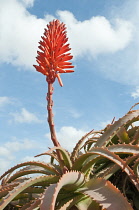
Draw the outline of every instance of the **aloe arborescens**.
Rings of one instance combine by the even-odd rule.
[[[53,95],[53,84],[56,78],[57,78],[60,85],[60,86],[64,86],[60,77],[60,73],[70,73],[75,71],[73,70],[68,70],[73,68],[74,66],[70,65],[73,63],[67,61],[72,59],[73,56],[69,53],[66,53],[72,48],[69,48],[69,44],[67,44],[68,39],[66,33],[66,28],[64,23],[60,23],[60,21],[58,20],[54,20],[47,25],[47,29],[45,29],[44,36],[40,37],[43,39],[39,43],[39,49],[42,51],[37,51],[38,55],[36,59],[39,65],[34,65],[35,69],[40,72],[46,76],[46,80],[48,84],[48,88],[47,99],[48,103],[47,107],[48,113],[48,121],[50,129],[51,136],[54,146],[60,146],[60,144],[57,139],[55,130],[54,125],[52,108],[53,106],[52,93]],[[61,158],[59,151],[57,151],[59,160],[61,164],[61,168],[62,167]]]
[[[115,210],[119,209],[126,210],[139,210],[139,205],[138,201],[139,199],[139,126],[134,126],[134,122],[139,121],[139,110],[130,111],[124,116],[117,121],[113,121],[110,125],[107,125],[103,130],[97,131],[92,130],[81,138],[71,153],[62,148],[57,139],[54,126],[52,108],[53,104],[52,100],[53,84],[56,78],[61,86],[63,85],[60,77],[60,73],[68,73],[74,71],[65,69],[73,68],[72,64],[68,61],[72,59],[71,53],[67,53],[70,49],[67,43],[66,31],[65,25],[57,20],[53,20],[47,27],[40,43],[37,59],[38,65],[35,65],[36,70],[44,74],[48,83],[48,92],[47,96],[48,106],[48,121],[50,129],[51,137],[54,147],[39,155],[50,155],[50,163],[35,161],[30,161],[19,164],[6,171],[1,177],[0,200],[0,209],[9,208],[13,209],[30,210],[34,209],[47,210],[52,210],[56,209],[63,210],[67,209],[92,210]],[[31,175],[36,173],[42,175],[30,178],[26,175]],[[54,160],[56,160],[56,165]]]

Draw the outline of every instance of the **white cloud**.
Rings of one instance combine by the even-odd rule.
[[[35,4],[34,3],[35,0],[21,0],[26,7],[31,7]]]
[[[50,14],[46,15],[44,19],[38,18],[27,11],[26,7],[33,6],[34,0],[24,0],[20,1],[16,0],[0,0],[0,24],[1,32],[0,45],[1,49],[0,54],[0,61],[10,63],[14,65],[20,66],[24,66],[25,68],[32,69],[32,65],[35,63],[35,59],[37,51],[38,42],[42,34],[43,34],[44,28],[49,21],[55,18]],[[58,17],[67,24],[68,28],[68,33],[73,51],[75,56],[84,55],[86,52],[94,56],[101,53],[110,53],[115,52],[122,49],[126,47],[130,41],[132,36],[132,25],[130,22],[120,19],[116,19],[114,24],[109,21],[109,20],[102,16],[93,17],[89,20],[82,21],[78,21],[71,12],[67,11],[58,11],[57,14]]]
[[[68,108],[68,112],[70,113],[72,117],[76,119],[81,117],[82,114],[78,111],[72,108]]]
[[[39,161],[49,163],[50,161],[50,156],[48,155],[43,155],[38,157],[30,156],[25,156],[24,159],[23,157],[21,161],[23,162],[30,161]]]
[[[9,160],[12,160],[13,159],[13,155],[11,153],[9,149],[4,146],[0,146],[0,157],[6,157],[8,161]]]
[[[46,21],[43,19],[39,19],[38,20],[36,16],[30,14],[26,9],[22,1],[14,0],[0,0],[0,26],[1,30],[0,45],[1,50],[0,53],[0,61],[10,63],[17,66],[24,66],[24,68],[28,68],[32,69],[32,65],[34,64],[37,51],[37,49],[38,43],[43,32],[46,24]],[[26,1],[23,2],[29,5],[34,3],[30,0]]]
[[[104,129],[108,124],[111,124],[112,120],[111,121],[109,120],[105,121],[100,123],[100,129]]]
[[[82,22],[77,20],[71,12],[67,11],[58,11],[58,15],[63,22],[67,24],[71,44],[73,48],[73,51],[75,55],[81,55],[86,53],[90,53],[93,56],[95,56],[102,53],[112,53],[123,49],[128,45],[131,40],[132,36],[132,33],[133,27],[131,22],[120,19],[116,19],[114,23],[112,25],[109,20],[102,16],[99,16],[93,17],[89,20],[86,20]]]
[[[7,171],[8,168],[10,168],[10,161],[5,159],[6,158],[1,158],[0,156],[0,161],[1,165],[0,170],[0,175],[1,175],[6,171]]]
[[[0,107],[4,106],[8,104],[10,104],[14,101],[12,99],[6,96],[2,96],[4,97],[0,97]]]
[[[6,157],[11,159],[12,157],[13,159],[13,155],[11,155],[12,153],[15,154],[15,152],[18,152],[22,150],[31,150],[29,149],[37,148],[38,146],[38,145],[35,141],[28,139],[24,138],[26,139],[18,139],[15,137],[13,137],[12,140],[5,143],[4,144],[4,145],[0,147],[0,156],[6,156]]]
[[[23,109],[22,107],[21,112],[10,113],[10,114],[13,118],[13,121],[21,123],[30,123],[35,122],[33,123],[38,123],[43,122],[39,119],[38,118],[35,114],[30,112],[24,108]]]
[[[58,140],[63,148],[67,149],[68,151],[72,151],[72,150],[75,146],[78,141],[79,141],[81,137],[85,135],[87,132],[83,130],[74,128],[75,127],[69,126],[64,126],[58,131],[57,132],[57,136]],[[50,138],[50,134],[48,133],[47,132],[46,137]]]
[[[135,99],[139,98],[139,86],[137,86],[135,91],[131,93],[131,97],[133,97]]]
[[[10,141],[5,143],[5,147],[10,151],[12,152],[16,152],[25,149],[23,150],[28,150],[34,148],[38,147],[37,146],[35,141],[35,145],[34,142],[34,141],[27,139],[20,140],[14,137],[13,140],[14,141]]]
[[[103,16],[95,16],[87,20],[81,21],[77,20],[73,13],[66,11],[57,11],[55,17],[47,12],[44,18],[38,18],[30,13],[26,8],[33,6],[35,0],[0,0],[0,26],[1,30],[0,45],[0,62],[4,62],[21,67],[25,67],[22,69],[33,69],[32,65],[36,63],[35,58],[37,54],[38,43],[43,33],[47,23],[53,19],[58,18],[65,23],[68,29],[68,35],[74,56],[77,57],[84,56],[95,59],[99,67],[98,70],[109,79],[126,84],[137,85],[139,82],[139,58],[138,60],[139,52],[139,29],[138,24],[139,4],[137,0],[133,1],[129,0],[122,7],[118,7],[113,13],[112,19],[109,19]]]
[[[15,137],[13,137],[12,140],[5,143],[1,146],[0,147],[0,161],[1,165],[0,170],[0,174],[1,174],[5,171],[10,167],[15,166],[13,165],[22,161],[19,159],[17,159],[17,157],[19,158],[19,151],[22,157],[23,156],[24,156],[26,150],[30,151],[32,149],[37,149],[39,148],[39,144],[36,142],[32,140],[28,139],[18,139]],[[24,151],[24,153],[21,152]]]

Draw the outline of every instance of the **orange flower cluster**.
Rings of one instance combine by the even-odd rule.
[[[66,53],[72,49],[70,47],[69,49],[69,44],[67,44],[68,39],[67,37],[65,24],[60,22],[59,20],[54,20],[51,22],[47,25],[47,29],[45,29],[44,36],[40,37],[43,39],[39,42],[39,46],[38,48],[42,51],[37,51],[38,56],[37,54],[36,60],[39,65],[33,65],[36,69],[37,71],[42,73],[42,74],[46,75],[46,79],[48,83],[53,83],[57,77],[58,80],[60,85],[63,86],[60,76],[60,73],[70,73],[75,71],[73,70],[68,70],[74,67],[71,62],[67,62],[72,59],[72,57],[71,53]]]

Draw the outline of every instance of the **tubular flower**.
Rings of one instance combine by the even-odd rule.
[[[74,70],[70,70],[75,66],[72,66],[72,63],[68,61],[71,60],[73,56],[72,57],[71,53],[66,53],[72,49],[70,47],[69,49],[69,44],[67,44],[68,39],[67,37],[65,24],[60,22],[59,20],[54,20],[48,24],[47,27],[44,32],[44,36],[40,37],[43,39],[39,42],[39,51],[37,51],[38,56],[37,54],[36,60],[39,65],[33,65],[36,69],[37,71],[42,73],[42,74],[46,75],[46,81],[49,83],[53,83],[55,80],[57,78],[60,85],[63,86],[60,76],[61,73],[69,73],[74,72]]]

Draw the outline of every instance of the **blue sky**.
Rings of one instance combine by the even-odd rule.
[[[35,58],[37,54],[38,43],[46,25],[50,21],[54,19],[58,19],[66,24],[70,45],[74,56],[73,63],[75,67],[75,72],[71,74],[61,75],[64,85],[62,89],[56,81],[54,87],[54,117],[58,138],[62,146],[70,150],[83,135],[93,129],[100,129],[112,121],[113,117],[119,118],[129,111],[130,107],[139,101],[139,26],[138,22],[139,14],[139,2],[136,0],[119,0],[115,1],[107,0],[50,0],[0,0],[0,101],[0,160],[1,164],[0,173],[18,163],[29,160],[33,160],[33,156],[42,152],[47,151],[49,146],[52,146],[49,136],[49,131],[47,121],[46,100],[47,84],[43,75],[35,71],[32,64],[36,64]]]

